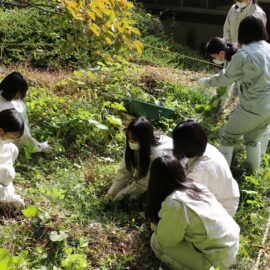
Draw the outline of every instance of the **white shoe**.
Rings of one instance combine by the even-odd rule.
[[[260,142],[256,145],[258,146],[247,146],[246,149],[247,158],[247,162],[251,167],[253,171],[255,171],[259,169],[261,160],[261,144]]]
[[[219,151],[222,153],[226,160],[229,166],[231,165],[232,158],[234,147],[235,146],[228,146],[220,145],[219,147]]]
[[[261,155],[265,154],[267,149],[269,138],[270,132],[270,128],[268,125],[267,128],[264,132],[265,133],[262,133],[258,140],[259,140],[259,141],[261,144]]]

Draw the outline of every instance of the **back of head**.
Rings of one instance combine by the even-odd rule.
[[[0,112],[0,129],[2,129],[4,133],[7,132],[19,132],[19,137],[21,137],[24,131],[24,124],[23,120],[19,114],[15,109],[9,109],[1,111]]]
[[[207,144],[207,136],[205,131],[199,123],[192,120],[184,120],[177,125],[173,131],[173,141],[174,147],[173,152],[175,156],[179,159],[186,158],[184,157],[190,158],[198,156],[202,156],[205,151]]]
[[[176,190],[181,189],[185,184],[181,184],[187,181],[184,170],[180,162],[175,158],[171,156],[163,156],[155,159],[151,165],[150,176],[148,187],[148,195],[146,209],[146,215],[151,221],[156,222],[158,221],[158,213],[161,207],[161,203],[165,200],[166,197]]]
[[[222,51],[226,51],[227,49],[227,42],[223,39],[219,37],[214,37],[210,39],[206,45],[205,51],[207,55],[214,54],[219,54],[221,50]]]
[[[241,21],[238,32],[238,42],[241,44],[250,44],[250,43],[259,41],[264,40],[268,40],[268,35],[265,27],[261,19],[258,18],[252,15],[250,15]]]
[[[23,99],[28,89],[28,85],[26,81],[22,75],[18,72],[13,72],[9,74],[1,81],[0,86],[0,90],[2,91],[2,95],[5,99],[9,101],[15,98],[16,95],[19,91],[20,95],[20,99],[21,97]]]

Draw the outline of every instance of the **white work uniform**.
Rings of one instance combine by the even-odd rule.
[[[233,177],[230,169],[227,162],[224,157],[217,148],[212,145],[208,143],[205,151],[202,156],[192,158],[187,161],[186,165],[186,169],[187,177],[191,178],[196,182],[202,184],[210,190],[214,194],[216,198],[231,216],[235,214],[238,206],[240,194],[238,185]]]
[[[244,8],[240,9],[241,10],[236,9],[236,4],[233,5],[228,12],[224,26],[223,33],[223,38],[229,43],[238,43],[238,32],[239,26],[242,20],[247,17],[247,16],[252,15],[262,20],[265,26],[267,21],[266,15],[262,9],[256,4],[251,0],[249,4]]]
[[[219,73],[211,77],[204,79],[204,86],[210,86],[214,87],[223,86],[227,86],[235,82],[237,82],[239,90],[238,92],[240,100],[228,121],[223,128],[221,132],[221,144],[227,146],[233,146],[242,135],[244,135],[244,140],[246,145],[255,146],[258,144],[258,139],[262,133],[266,130],[267,126],[270,122],[270,44],[264,41],[259,41],[243,46],[232,58],[226,69],[224,69]]]
[[[122,160],[121,164],[116,177],[113,183],[108,192],[109,195],[113,196],[115,200],[119,200],[126,196],[131,195],[136,197],[142,194],[147,190],[148,186],[151,165],[152,161],[158,157],[166,155],[172,155],[173,144],[172,139],[164,135],[162,135],[157,145],[151,147],[150,160],[149,168],[146,176],[140,179],[138,177],[138,169],[133,167],[131,172],[128,171],[125,164],[125,159]],[[138,158],[138,151],[135,153]]]
[[[12,143],[5,144],[0,141],[0,201],[6,203],[10,203],[18,207],[20,206],[24,206],[24,201],[20,196],[16,194],[15,189],[12,182],[15,177],[15,171],[13,165],[18,155],[18,148]]]
[[[203,196],[203,200],[196,200],[188,196],[186,192],[177,190],[168,196],[162,204],[159,214],[160,219],[151,239],[151,246],[157,257],[172,269],[179,270],[209,270],[212,265],[221,270],[226,269],[233,264],[239,248],[239,237],[240,231],[239,227],[230,215],[224,209],[211,193],[201,184],[195,184],[206,193]]]
[[[21,145],[25,145],[29,144],[33,146],[37,151],[39,142],[38,141],[32,137],[29,127],[28,117],[27,114],[27,110],[23,100],[20,99],[16,100],[8,101],[3,97],[2,96],[0,91],[0,111],[1,111],[12,108],[17,110],[24,121],[24,131],[23,136],[19,139],[18,144]]]

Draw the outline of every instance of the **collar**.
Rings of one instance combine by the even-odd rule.
[[[196,157],[190,158],[188,160],[185,166],[186,168],[186,170],[188,173],[191,172],[191,169],[194,163],[199,157],[197,155]]]

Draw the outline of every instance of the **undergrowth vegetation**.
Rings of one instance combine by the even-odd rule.
[[[143,206],[139,202],[126,200],[122,202],[114,203],[108,202],[104,197],[113,179],[123,152],[125,141],[125,128],[132,117],[128,113],[124,98],[133,98],[163,106],[175,111],[173,118],[164,118],[154,122],[155,127],[164,131],[169,135],[177,122],[185,118],[198,119],[206,129],[211,143],[218,145],[218,133],[225,120],[225,114],[211,103],[213,94],[195,86],[187,87],[183,81],[175,82],[155,74],[147,65],[168,66],[171,73],[177,72],[176,67],[185,74],[187,68],[193,72],[188,73],[187,82],[195,79],[201,75],[197,72],[214,71],[211,67],[184,57],[175,58],[179,53],[192,57],[198,57],[196,53],[172,42],[162,34],[162,26],[159,21],[143,12],[137,15],[138,26],[142,33],[145,49],[141,57],[128,53],[115,62],[97,61],[94,68],[85,68],[68,71],[50,80],[42,72],[18,66],[20,71],[27,76],[30,86],[26,101],[33,136],[41,141],[48,140],[53,149],[50,153],[34,153],[31,147],[22,148],[16,166],[17,175],[14,183],[18,191],[25,199],[27,208],[21,212],[1,209],[0,241],[3,249],[0,249],[0,269],[43,270],[124,269],[158,269],[160,263],[152,253],[149,242],[151,233],[150,226],[143,214]],[[265,154],[261,170],[252,176],[245,163],[244,151],[241,147],[233,161],[232,171],[241,188],[241,202],[236,218],[241,228],[241,238],[240,249],[236,264],[231,268],[240,270],[252,268],[258,255],[268,213],[270,182],[269,155]],[[46,39],[62,39],[56,34],[41,32],[44,26],[37,25],[38,32],[35,36],[29,27],[29,32],[19,34],[19,27],[14,30],[21,37],[29,36],[29,41],[44,50],[30,56],[30,62],[48,66],[60,65],[62,54],[57,54],[57,46],[50,51],[42,47],[35,39],[42,35]],[[28,50],[13,49],[5,52],[9,61],[22,61],[29,60]],[[14,23],[23,24],[36,19],[40,15],[29,13],[20,21],[15,15]],[[12,18],[2,14],[1,20],[9,23]],[[76,53],[71,57],[77,58]],[[14,68],[7,68],[7,72]],[[265,248],[265,255],[269,251]],[[266,266],[262,264],[261,270]]]

